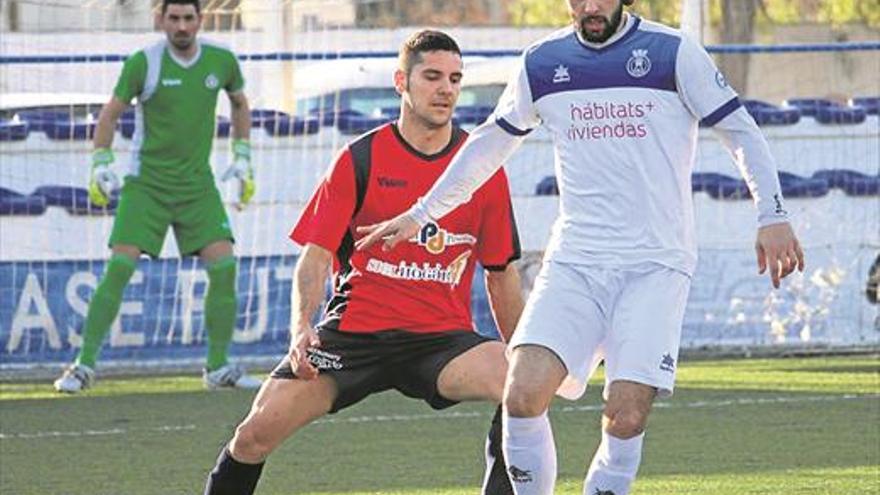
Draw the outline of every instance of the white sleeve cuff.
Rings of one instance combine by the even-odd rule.
[[[424,199],[420,198],[410,209],[407,213],[413,219],[422,227],[429,223],[433,221],[433,220],[428,213],[424,205]]]

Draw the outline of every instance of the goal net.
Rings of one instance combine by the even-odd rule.
[[[866,296],[869,269],[880,251],[880,125],[878,119],[880,48],[877,43],[817,44],[810,46],[716,47],[716,55],[747,60],[748,74],[740,91],[768,138],[780,169],[788,206],[807,253],[808,269],[773,292],[767,278],[757,276],[752,248],[756,214],[729,156],[709,130],[701,134],[694,181],[700,263],[694,278],[683,331],[683,348],[878,345],[878,306]],[[90,205],[86,191],[90,168],[91,138],[100,107],[109,97],[125,57],[165,36],[154,28],[155,3],[111,0],[3,1],[0,52],[0,370],[68,362],[75,354],[88,301],[104,270],[114,209]],[[277,357],[286,351],[292,271],[299,251],[286,235],[337,151],[358,134],[397,117],[400,102],[391,84],[397,46],[417,27],[400,12],[407,2],[332,0],[203,1],[204,24],[200,36],[228,45],[239,55],[252,110],[252,142],[258,194],[242,212],[233,208],[233,190],[219,182],[237,240],[239,309],[232,353],[255,358]],[[204,297],[208,278],[200,261],[179,256],[173,236],[168,236],[159,259],[142,259],[124,295],[121,311],[102,353],[108,364],[200,362],[204,349]],[[446,18],[435,14],[430,21],[452,34],[466,53],[464,87],[455,116],[458,124],[468,129],[488,118],[521,49],[557,28],[517,28],[493,7],[505,2],[450,2]],[[538,268],[557,206],[551,137],[537,130],[506,165],[524,253],[519,265],[527,292]],[[216,176],[230,164],[229,104],[221,95],[211,162]],[[476,322],[481,332],[494,333],[480,274],[476,276],[473,298]],[[118,162],[126,161],[132,145],[133,117],[125,114],[112,143]],[[470,27],[459,27],[461,17],[472,20]]]

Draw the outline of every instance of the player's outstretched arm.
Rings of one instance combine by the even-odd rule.
[[[789,223],[785,222],[770,225],[759,228],[755,245],[759,275],[769,270],[769,274],[774,288],[779,288],[781,279],[786,277],[796,269],[802,272],[805,265],[804,254],[795,233]]]
[[[307,244],[301,253],[295,269],[291,297],[291,337],[288,354],[292,370],[299,378],[309,380],[318,377],[318,370],[308,361],[307,348],[320,346],[320,340],[311,323],[312,317],[324,298],[324,289],[326,280],[329,274],[332,258],[332,252],[314,244]]]
[[[774,288],[779,288],[781,280],[796,269],[803,272],[804,264],[804,254],[797,238],[788,220],[788,215],[783,206],[783,199],[777,173],[777,167],[765,138],[753,120],[742,107],[717,123],[715,129],[723,144],[728,148],[749,188],[757,208],[759,229],[755,246],[759,273],[768,272]]]
[[[407,212],[384,222],[367,226],[361,226],[357,227],[357,233],[364,236],[355,243],[356,249],[363,250],[368,248],[379,241],[384,241],[383,250],[388,251],[400,242],[413,237],[419,232],[420,226],[418,222]]]

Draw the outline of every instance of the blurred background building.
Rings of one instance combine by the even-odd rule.
[[[233,30],[276,32],[284,38],[291,38],[293,32],[332,29],[391,29],[409,26],[440,26],[470,29],[558,27],[568,22],[563,0],[204,0],[205,29],[227,32]],[[682,25],[706,44],[761,44],[855,42],[880,39],[880,1],[870,0],[637,0],[632,10],[647,18],[673,25]],[[6,0],[0,3],[0,30],[7,32],[49,33],[53,32],[94,31],[142,32],[151,28],[159,0]],[[761,91],[755,96],[771,96],[779,93],[779,87],[791,87],[797,74],[791,73],[786,77],[763,60],[748,56],[719,56],[719,61],[730,83],[742,93]],[[876,67],[863,65],[842,51],[834,59],[835,66],[827,73],[842,74],[858,82],[877,78]],[[809,66],[814,55],[804,53],[800,62]],[[496,42],[499,48],[510,48],[500,36]],[[296,41],[289,39],[282,46],[295,47]],[[99,52],[106,48],[95,46],[88,51]],[[820,88],[803,88],[812,94]],[[476,48],[463,42],[465,50]]]

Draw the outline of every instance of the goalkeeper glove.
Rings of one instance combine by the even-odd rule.
[[[238,208],[243,209],[250,201],[254,195],[255,191],[255,185],[253,169],[250,162],[251,156],[251,150],[250,141],[243,139],[237,139],[232,142],[233,158],[233,163],[224,173],[221,180],[225,182],[234,177],[238,180]]]
[[[90,200],[95,206],[104,207],[109,203],[112,192],[120,187],[120,181],[116,174],[110,169],[110,165],[114,162],[114,156],[111,148],[98,148],[93,151],[92,158],[92,162],[91,177],[88,190]]]

